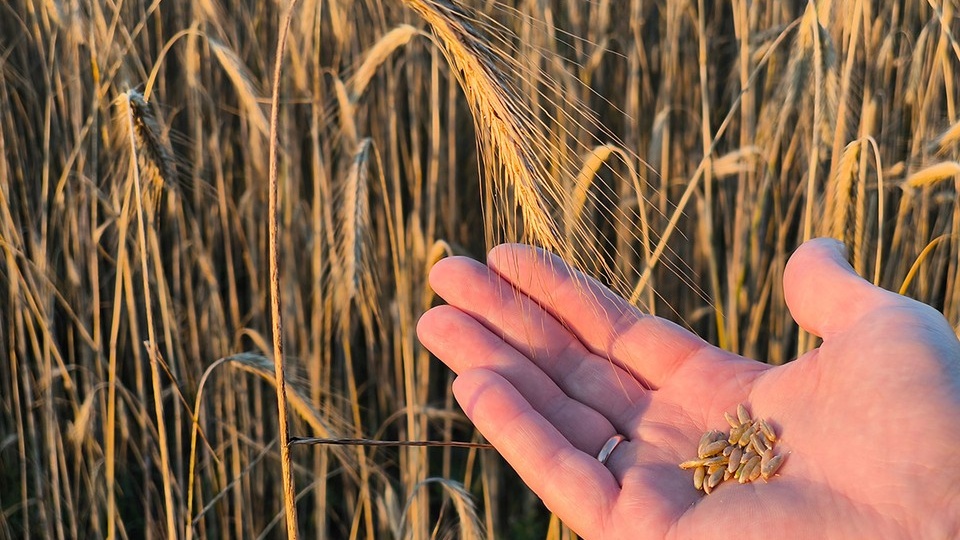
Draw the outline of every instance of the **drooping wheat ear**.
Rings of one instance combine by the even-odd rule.
[[[722,179],[748,172],[756,167],[756,163],[762,154],[762,150],[756,146],[746,146],[732,151],[713,160],[711,164],[711,171],[715,179]]]
[[[355,103],[359,100],[379,67],[393,52],[407,44],[410,40],[420,32],[417,28],[404,24],[394,28],[387,33],[372,47],[365,53],[363,62],[353,75],[349,85],[349,96],[351,101]]]
[[[261,134],[266,135],[269,131],[269,122],[260,104],[260,93],[252,75],[246,65],[236,52],[225,45],[214,39],[208,39],[211,50],[235,88],[240,106],[244,110],[245,116]]]
[[[340,201],[340,227],[338,251],[341,284],[336,289],[342,293],[340,302],[345,309],[349,309],[349,303],[356,298],[363,285],[365,271],[364,264],[364,238],[369,222],[368,182],[369,170],[369,162],[372,140],[364,137],[358,144],[346,180],[343,184]]]
[[[426,488],[433,484],[440,485],[443,489],[445,496],[449,498],[459,520],[459,525],[456,537],[468,540],[480,539],[485,537],[484,527],[477,513],[477,509],[469,492],[461,483],[445,478],[431,477],[418,482],[414,487],[401,514],[398,530],[410,532],[407,526],[407,517],[415,499],[421,490]]]
[[[576,238],[577,234],[586,235],[583,214],[587,204],[591,197],[591,190],[598,172],[609,160],[613,156],[618,156],[626,166],[629,171],[629,177],[633,185],[637,210],[641,217],[642,242],[645,253],[649,253],[648,238],[644,205],[642,201],[643,194],[638,175],[629,152],[614,144],[606,144],[594,147],[582,159],[582,164],[574,182],[573,190],[565,205],[564,233],[566,240],[573,245],[576,241],[582,245],[584,238]]]
[[[121,106],[125,106],[135,150],[140,179],[143,190],[143,205],[149,220],[154,216],[161,195],[164,189],[175,189],[176,166],[171,149],[163,136],[163,132],[151,107],[140,92],[131,88],[124,95],[125,99],[121,99]]]
[[[292,408],[311,428],[317,437],[336,437],[346,432],[348,428],[346,421],[337,417],[335,411],[326,410],[322,413],[315,408],[309,399],[309,392],[296,377],[288,376],[287,381],[289,392],[288,396]],[[226,357],[235,367],[258,376],[275,385],[273,361],[262,354],[254,352],[243,352]],[[352,458],[350,454],[338,449],[333,449],[334,454],[345,464],[349,464]]]
[[[497,67],[491,49],[470,22],[469,15],[448,0],[404,0],[404,4],[411,8],[430,25],[436,37],[437,44],[453,69],[465,95],[473,116],[480,142],[480,149],[485,158],[484,166],[497,188],[505,192],[510,187],[520,208],[525,234],[532,241],[548,249],[561,253],[565,251],[551,208],[555,206],[544,192],[552,193],[549,177],[532,145],[538,140],[536,131],[524,117],[501,72]]]
[[[567,206],[567,216],[565,220],[567,239],[573,235],[572,230],[580,219],[588,199],[589,191],[598,172],[617,148],[613,145],[608,144],[595,147],[583,158],[583,162],[574,184],[574,192]]]
[[[960,122],[956,122],[947,129],[934,138],[928,146],[928,151],[935,151],[938,155],[942,155],[946,154],[951,146],[960,140]]]
[[[912,188],[919,188],[936,184],[944,180],[960,176],[960,163],[953,161],[947,161],[934,164],[924,168],[909,175],[905,182],[905,186]]]

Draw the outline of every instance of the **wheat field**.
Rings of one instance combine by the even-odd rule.
[[[0,516],[0,538],[282,538],[287,521],[305,538],[572,538],[493,451],[479,447],[283,443],[276,382],[283,381],[290,437],[482,443],[449,392],[452,375],[416,342],[415,322],[436,300],[425,279],[433,262],[453,253],[478,257],[498,241],[526,241],[556,252],[652,313],[677,321],[723,348],[778,365],[817,344],[799,332],[786,309],[780,285],[786,259],[805,238],[832,236],[846,241],[856,271],[876,283],[928,303],[960,325],[960,112],[957,0],[919,2],[688,0],[299,0],[286,24],[287,1],[10,0],[0,5]],[[296,520],[284,517],[286,485],[295,488]],[[278,379],[275,336],[284,346]]]

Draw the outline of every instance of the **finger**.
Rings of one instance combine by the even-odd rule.
[[[654,389],[660,387],[681,364],[707,345],[693,334],[666,320],[644,314],[626,301],[593,279],[571,269],[559,257],[532,247],[514,244],[505,244],[492,249],[488,257],[488,265],[556,318],[592,352],[603,358],[608,358]]]
[[[458,374],[476,368],[482,368],[493,371],[511,383],[514,388],[575,447],[594,456],[605,440],[617,430],[606,417],[592,408],[570,397],[539,367],[472,317],[452,306],[440,306],[425,313],[420,319],[417,329],[420,341],[441,360]]]
[[[624,428],[621,419],[642,399],[645,389],[634,377],[605,358],[599,358],[590,353],[573,334],[537,304],[518,292],[508,283],[480,263],[467,258],[447,258],[435,265],[430,276],[431,285],[447,302],[481,322],[498,339],[504,341],[534,363],[537,369],[545,373],[567,396],[587,405],[614,421],[618,429]],[[521,378],[503,374],[519,389],[527,386]]]
[[[804,330],[823,338],[843,332],[854,325],[863,317],[882,307],[895,304],[899,296],[875,286],[860,277],[846,261],[843,244],[833,239],[822,238],[809,241],[800,246],[787,263],[784,273],[784,292],[787,305],[794,319]]]
[[[530,406],[510,383],[495,373],[481,369],[465,371],[454,383],[454,392],[461,406],[479,430],[498,450],[531,489],[539,495],[550,510],[561,516],[570,527],[579,531],[601,531],[605,516],[614,506],[620,491],[617,482],[610,472],[593,457],[576,449],[545,419]]]

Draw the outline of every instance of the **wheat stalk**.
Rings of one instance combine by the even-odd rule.
[[[127,113],[127,134],[131,153],[129,181],[133,188],[137,220],[144,306],[149,344],[147,348],[153,393],[160,461],[159,466],[162,478],[167,538],[174,540],[178,535],[175,518],[174,487],[163,402],[163,389],[159,374],[160,356],[155,346],[156,340],[152,308],[151,291],[147,261],[147,239],[144,213],[151,224],[166,177],[172,179],[172,174],[164,165],[168,158],[163,153],[163,145],[159,143],[159,129],[141,95],[135,91],[128,91],[126,95]],[[118,242],[125,243],[127,238],[121,237]],[[140,189],[144,180],[148,184]],[[145,170],[140,167],[141,163],[145,163]]]
[[[283,324],[280,291],[279,258],[279,229],[280,225],[278,209],[279,189],[279,127],[280,89],[283,61],[291,19],[298,0],[290,0],[281,18],[280,29],[274,60],[273,88],[271,102],[269,156],[268,160],[269,180],[268,203],[270,298],[270,306],[273,336],[273,346],[280,446],[280,455],[284,504],[287,538],[293,540],[298,537],[298,523],[296,509],[296,497],[289,443],[289,422],[287,410],[286,378],[284,373],[283,332]]]

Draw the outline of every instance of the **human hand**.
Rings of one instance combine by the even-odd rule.
[[[791,363],[774,367],[720,350],[670,322],[643,314],[596,282],[573,272],[560,259],[525,246],[503,244],[490,252],[487,265],[458,256],[438,262],[431,274],[431,285],[449,304],[428,311],[417,328],[421,342],[458,374],[453,390],[465,413],[553,512],[586,539],[687,538],[957,538],[960,532],[960,344],[946,320],[929,306],[878,288],[858,277],[844,260],[839,243],[821,238],[799,248],[785,269],[784,288],[788,306],[800,327],[824,339],[822,345]],[[734,412],[739,403],[774,425],[785,460],[776,477],[747,484],[725,481],[707,496],[693,487],[691,472],[677,468],[680,462],[695,456],[698,442],[704,431],[727,428],[723,412]],[[603,466],[596,458],[605,441],[618,432],[627,436]]]

